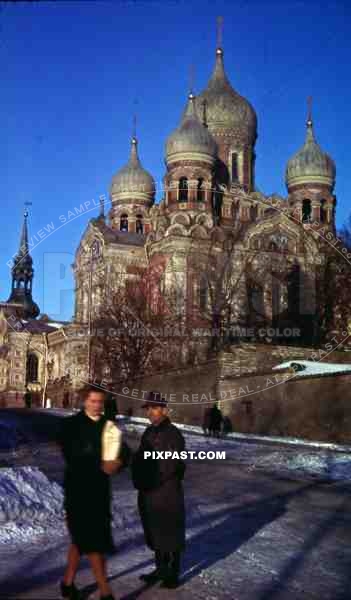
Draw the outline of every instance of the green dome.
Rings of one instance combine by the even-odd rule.
[[[296,185],[307,183],[317,183],[326,185],[333,188],[335,181],[336,170],[334,161],[330,158],[328,154],[323,151],[316,141],[313,132],[313,124],[311,118],[307,122],[307,131],[305,143],[301,149],[289,160],[286,170],[286,182],[288,189]]]
[[[197,115],[194,98],[193,94],[189,94],[189,100],[181,121],[179,126],[168,138],[166,144],[166,159],[167,163],[177,160],[181,160],[185,158],[202,159],[213,161],[217,152],[217,146],[215,141],[205,125],[203,125]]]

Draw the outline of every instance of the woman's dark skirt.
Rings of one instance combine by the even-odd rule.
[[[111,554],[114,550],[111,527],[111,519],[110,502],[111,498],[109,477],[101,471],[94,474],[90,473],[88,477],[82,477],[82,474],[66,473],[64,485],[65,497],[64,505],[69,533],[73,544],[77,546],[81,554],[97,553],[102,554]]]

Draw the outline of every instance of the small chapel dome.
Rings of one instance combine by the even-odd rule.
[[[286,182],[288,189],[296,185],[308,183],[317,183],[326,185],[332,188],[334,187],[336,171],[335,163],[328,154],[324,152],[316,141],[314,136],[312,120],[310,116],[307,121],[307,130],[305,143],[299,151],[288,161],[286,171]]]
[[[194,95],[190,92],[187,106],[179,126],[176,130],[171,133],[166,142],[166,159],[167,163],[173,162],[177,160],[187,159],[204,160],[213,162],[216,156],[217,150],[217,146],[215,141],[205,125],[200,120],[197,114]]]
[[[138,154],[137,145],[138,145],[137,138],[133,135],[131,143],[131,151],[128,163],[123,167],[113,176],[111,184],[111,195],[114,199],[127,198],[132,195],[137,198],[146,197],[144,198],[150,199],[155,195],[155,182],[151,174],[142,167]]]

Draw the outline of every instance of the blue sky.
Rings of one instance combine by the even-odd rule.
[[[350,137],[350,9],[347,2],[266,2],[249,0],[245,2],[65,2],[4,3],[0,5],[1,117],[0,158],[3,169],[0,181],[2,220],[0,244],[0,298],[7,299],[10,287],[8,261],[17,249],[24,202],[32,202],[29,224],[32,236],[45,236],[32,253],[36,270],[34,296],[43,310],[56,318],[69,319],[73,313],[73,282],[70,271],[77,245],[90,217],[97,215],[97,208],[73,220],[69,219],[69,211],[108,192],[111,176],[128,158],[133,112],[137,111],[140,156],[144,165],[159,183],[164,173],[164,145],[167,136],[178,123],[187,97],[190,65],[195,65],[195,92],[203,90],[212,70],[216,43],[216,15],[224,16],[223,44],[226,70],[234,87],[252,103],[258,115],[258,133],[256,171],[257,186],[264,192],[285,194],[284,173],[287,160],[302,144],[305,136],[306,98],[312,94],[315,131],[318,142],[335,160],[337,168],[338,226],[349,216],[351,142]]]

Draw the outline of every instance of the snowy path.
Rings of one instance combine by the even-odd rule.
[[[146,591],[138,580],[138,575],[151,566],[151,553],[145,548],[136,508],[136,497],[127,472],[114,478],[114,505],[116,554],[109,559],[109,573],[116,598],[126,600],[139,599],[240,600],[345,600],[350,597],[349,587],[351,560],[351,484],[347,480],[350,475],[350,455],[326,450],[292,448],[240,442],[207,440],[198,436],[186,435],[188,448],[203,449],[209,446],[227,450],[226,461],[189,461],[185,487],[188,511],[188,545],[183,564],[183,585],[176,591],[167,591],[154,587]],[[16,540],[16,535],[9,543],[1,543],[0,525],[0,598],[43,600],[58,598],[57,585],[62,573],[67,538],[63,529],[52,523],[50,529],[45,532],[39,530],[31,543]],[[30,463],[39,465],[42,471],[58,482],[61,476],[62,465],[52,444],[44,444]],[[98,598],[87,566],[84,562],[77,581],[90,598]],[[140,425],[130,427],[132,440],[136,438]],[[29,457],[17,456],[16,465],[23,464]],[[44,494],[45,482],[41,481],[41,488]],[[337,480],[326,481],[327,476]]]

